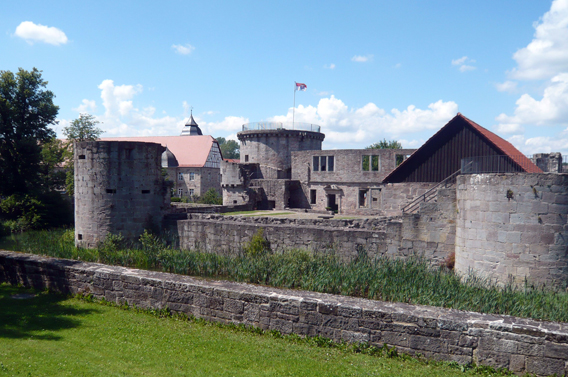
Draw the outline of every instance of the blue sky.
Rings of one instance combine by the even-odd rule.
[[[320,124],[326,136],[324,148],[361,148],[384,138],[401,140],[405,147],[418,147],[458,112],[514,143],[524,154],[559,151],[568,156],[568,0],[530,0],[472,1],[466,0],[332,1],[218,1],[184,2],[104,1],[91,2],[33,1],[4,2],[0,20],[4,32],[0,36],[0,70],[39,69],[56,96],[56,104],[60,106],[58,131],[84,111],[96,116],[107,136],[178,135],[191,109],[205,134],[234,138],[243,123],[268,120],[291,121],[295,81],[307,84],[307,92],[297,92],[295,120]]]

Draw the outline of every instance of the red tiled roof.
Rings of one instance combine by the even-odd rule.
[[[177,160],[180,167],[204,167],[213,144],[218,142],[212,136],[208,135],[200,135],[198,136],[162,136],[140,137],[107,137],[99,139],[102,141],[123,141],[150,142],[159,143],[173,153]]]
[[[227,162],[234,163],[240,163],[240,159],[234,159],[224,158],[223,160]]]
[[[456,117],[460,117],[473,127],[477,131],[497,148],[502,151],[503,155],[506,155],[519,165],[523,169],[528,173],[542,173],[542,170],[535,165],[531,160],[524,155],[509,142],[486,129],[459,113],[458,113]]]

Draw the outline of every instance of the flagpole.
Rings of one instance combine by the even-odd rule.
[[[295,82],[294,91],[294,97],[293,114],[293,128],[294,130],[295,118],[295,94],[297,90],[296,89],[296,84]]]

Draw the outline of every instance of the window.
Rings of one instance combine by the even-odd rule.
[[[396,166],[400,165],[401,163],[409,157],[411,156],[409,155],[402,155],[398,154],[395,156],[395,160]]]
[[[179,181],[183,181],[183,174],[184,173],[180,172],[178,174],[178,179]]]
[[[371,170],[374,171],[379,171],[379,156],[377,155],[373,156],[371,156]]]
[[[313,171],[334,171],[334,156],[313,156]]]
[[[368,196],[369,190],[367,189],[360,189],[359,192],[359,208],[367,208],[368,206]]]
[[[245,162],[248,162],[249,160],[249,155],[245,155]]]
[[[315,203],[316,205],[317,194],[317,190],[313,189],[311,189],[310,192],[310,204],[314,205]]]
[[[190,196],[194,196],[194,194],[195,190],[193,189],[189,189],[189,194]]]
[[[183,193],[183,189],[182,188],[178,188],[178,197],[182,197]]]
[[[370,169],[370,156],[364,156],[366,155],[362,156],[362,170],[365,171],[369,171]]]
[[[189,179],[190,181],[194,181],[195,179],[195,174],[194,172],[190,172],[189,175]]]

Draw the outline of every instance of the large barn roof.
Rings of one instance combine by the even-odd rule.
[[[159,136],[137,137],[107,137],[99,139],[102,141],[123,141],[150,142],[159,143],[172,153],[175,157],[180,167],[204,167],[214,142],[216,145],[217,141],[210,135],[197,135],[195,136]]]
[[[429,139],[408,158],[404,161],[384,179],[384,183],[405,182],[439,182],[460,169],[462,158],[479,157],[506,156],[516,170],[529,173],[538,173],[543,172],[510,143],[459,113]]]

